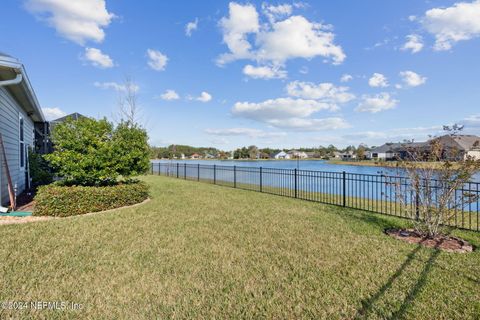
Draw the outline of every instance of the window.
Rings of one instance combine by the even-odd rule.
[[[19,123],[19,151],[20,163],[20,167],[23,168],[25,167],[25,152],[24,133],[24,119],[21,117],[20,116]]]

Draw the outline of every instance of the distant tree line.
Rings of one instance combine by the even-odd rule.
[[[151,158],[162,158],[166,159],[181,158],[181,156],[190,157],[194,154],[198,154],[202,157],[209,155],[219,159],[228,159],[232,154],[228,151],[224,151],[211,147],[196,147],[185,145],[171,145],[167,147],[151,147],[150,152]],[[367,145],[361,144],[356,147],[352,145],[342,149],[335,147],[334,145],[314,147],[302,147],[294,149],[303,152],[313,153],[312,158],[325,159],[333,158],[335,156],[335,152],[350,152],[355,153],[358,159],[364,159],[367,151],[371,149]],[[269,148],[259,148],[254,145],[238,148],[233,151],[233,159],[269,159],[274,155],[282,151],[288,152],[291,149]]]
[[[183,155],[186,157],[190,157],[194,154],[198,154],[203,157],[208,154],[213,156],[218,157],[224,152],[212,147],[196,147],[185,145],[170,145],[167,147],[150,147],[150,157],[153,158],[167,158],[165,159],[179,158]]]

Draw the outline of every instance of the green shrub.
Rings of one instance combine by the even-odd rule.
[[[135,204],[143,201],[148,198],[148,186],[142,182],[133,182],[129,183],[122,183],[111,186],[63,186],[55,184],[40,187],[35,197],[36,204],[33,215],[42,216],[40,215],[63,217],[83,214],[91,212],[97,212]]]
[[[51,167],[48,162],[44,159],[42,155],[35,153],[30,150],[28,159],[29,161],[30,176],[31,176],[33,187],[35,187],[51,183],[53,180],[53,171]]]
[[[116,126],[104,119],[98,120],[87,118],[74,119],[69,118],[64,122],[56,125],[52,130],[52,139],[54,146],[54,152],[44,156],[57,171],[59,176],[63,178],[64,184],[71,185],[96,186],[115,185],[120,175],[127,178],[145,173],[149,167],[149,157],[148,136],[146,131],[138,125],[122,121]]]

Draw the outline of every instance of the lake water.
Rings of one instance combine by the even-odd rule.
[[[335,204],[396,215],[401,211],[395,203],[399,201],[410,205],[414,203],[405,175],[396,168],[388,168],[377,166],[361,166],[338,164],[334,164],[321,160],[237,161],[229,160],[155,160],[152,163],[152,173],[176,177],[191,180],[200,180],[233,187],[244,188],[311,200]],[[478,195],[480,191],[480,183],[467,183],[463,191]],[[479,199],[467,206],[468,211],[476,212],[475,218],[479,226]],[[457,195],[457,203],[464,204],[461,191]],[[480,181],[478,174],[475,181]]]
[[[398,175],[400,172],[395,168],[390,168],[378,166],[363,166],[355,165],[333,164],[325,160],[252,160],[247,161],[243,160],[239,161],[233,160],[152,160],[152,163],[180,163],[208,165],[214,165],[232,166],[245,167],[289,169],[311,170],[331,172],[344,172],[355,174],[365,174],[378,175],[382,174],[387,175]],[[480,173],[475,176],[473,181],[480,182]]]
[[[350,173],[369,174],[387,173],[388,172],[393,173],[397,170],[391,168],[363,166],[336,164],[332,164],[324,160],[258,160],[246,161],[224,160],[153,160],[152,163],[180,163],[195,164],[199,163],[203,165],[221,165],[228,166],[251,167],[276,168],[285,169],[293,169],[325,171],[336,172],[340,172],[345,171]]]

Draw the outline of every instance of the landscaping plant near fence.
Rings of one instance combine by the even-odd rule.
[[[414,208],[417,202],[415,194],[403,191],[409,190],[410,181],[408,177],[349,173],[345,172],[333,172],[306,170],[231,166],[171,163],[151,163],[151,174],[164,175],[183,179],[200,181],[242,189],[250,190],[347,207],[357,209],[412,219],[423,219]],[[456,190],[457,201],[463,201],[465,194],[476,195],[476,201],[469,203],[452,203],[447,225],[470,230],[480,231],[480,204],[478,195],[480,195],[480,183],[474,182],[468,182],[460,189]],[[403,197],[402,202],[397,198],[400,193]],[[435,185],[434,180],[431,185]]]

